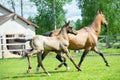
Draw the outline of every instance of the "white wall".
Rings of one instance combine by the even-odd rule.
[[[11,19],[1,25],[0,26],[0,32],[1,36],[3,34],[20,34],[31,35],[35,35],[35,28],[32,26],[28,25],[20,20],[18,19],[15,20]]]

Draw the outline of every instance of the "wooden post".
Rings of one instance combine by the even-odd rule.
[[[109,42],[109,37],[110,36],[106,35],[106,47],[108,48],[112,47],[111,46]]]
[[[6,42],[5,44],[6,39],[5,41],[5,35],[3,35],[2,34],[1,41],[2,47],[1,45],[2,53],[2,59],[4,59],[5,55],[4,57],[5,48]]]

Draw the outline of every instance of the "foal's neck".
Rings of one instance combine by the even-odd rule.
[[[67,32],[65,27],[63,28],[62,28],[58,34],[58,36],[60,36],[65,39],[68,40],[68,37]]]
[[[94,30],[97,37],[99,36],[101,28],[101,21],[96,17],[90,27]]]

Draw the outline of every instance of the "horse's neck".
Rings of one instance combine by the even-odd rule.
[[[99,36],[101,28],[101,21],[100,23],[99,19],[95,19],[91,25],[91,28],[94,30],[97,37]]]
[[[67,32],[65,28],[62,28],[62,31],[61,29],[58,35],[59,36],[60,36],[66,40],[68,40],[68,37]]]

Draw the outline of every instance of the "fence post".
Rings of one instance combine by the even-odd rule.
[[[109,37],[110,36],[106,35],[106,47],[108,48],[112,47],[111,46],[109,42]]]

